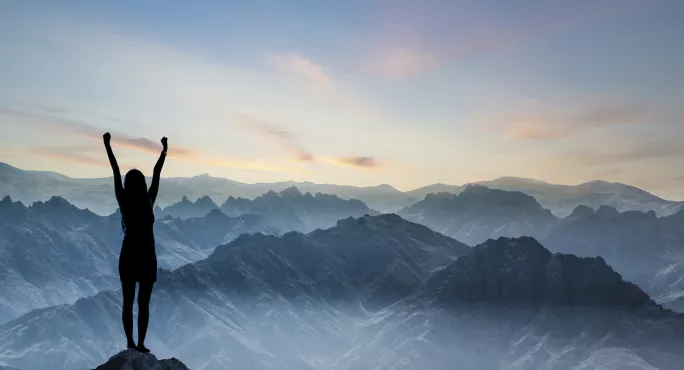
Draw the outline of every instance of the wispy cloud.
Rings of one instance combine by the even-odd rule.
[[[332,74],[321,65],[312,61],[307,57],[301,54],[293,52],[285,52],[281,53],[272,53],[271,60],[276,69],[293,78],[308,89],[316,98],[326,100],[334,104],[347,110],[353,111],[367,117],[377,117],[376,109],[370,106],[368,102],[357,94],[344,86],[335,79]]]
[[[328,157],[322,158],[327,162],[335,165],[347,167],[360,168],[367,169],[376,168],[382,165],[377,159],[373,157],[363,156],[355,156],[353,157]]]
[[[62,117],[58,114],[47,114],[45,109],[30,109],[10,107],[0,107],[0,115],[21,119],[21,124],[29,124],[39,129],[50,129],[85,138],[92,142],[101,143],[104,129],[97,127],[69,118]],[[282,166],[244,159],[220,157],[204,153],[198,150],[177,145],[170,141],[169,156],[177,160],[188,163],[209,166],[274,172],[295,173],[303,173],[304,170],[298,168]],[[78,152],[76,147],[70,148],[44,148],[36,149],[35,153],[47,157],[85,164],[104,166],[109,166],[108,162]],[[141,152],[157,154],[161,151],[161,143],[157,143],[145,138],[133,137],[124,133],[112,131],[112,145]],[[65,109],[61,110],[51,109],[55,113],[71,112]]]
[[[295,159],[299,161],[313,161],[314,157],[310,152],[298,145],[291,132],[281,127],[274,123],[264,121],[245,114],[234,114],[233,116],[237,122],[238,122],[267,140],[274,143],[285,150],[287,152],[295,156]]]
[[[110,166],[107,160],[99,158],[96,156],[88,155],[84,154],[76,148],[68,148],[58,147],[56,148],[35,148],[32,152],[42,157],[75,163],[83,165],[87,165],[103,167],[108,167]],[[127,165],[121,164],[123,168]]]
[[[571,111],[564,110],[543,109],[537,112],[507,116],[501,116],[495,119],[506,126],[505,137],[518,139],[539,140],[553,140],[565,138],[585,131],[608,126],[646,123],[653,122],[664,115],[664,113],[649,105],[638,103],[613,103],[581,107]]]
[[[324,91],[331,92],[336,89],[336,85],[332,78],[326,74],[324,68],[320,65],[316,64],[305,57],[299,54],[292,52],[287,52],[285,53],[277,53],[272,55],[273,61],[275,62],[276,66],[289,73],[302,77],[313,86]]]
[[[93,140],[102,141],[102,135],[108,130],[85,123],[70,117],[72,115],[83,115],[81,113],[62,108],[44,107],[32,107],[25,105],[22,107],[8,107],[4,106],[0,107],[0,115],[3,115],[22,119],[22,122],[41,128],[52,129]],[[149,153],[158,154],[161,150],[162,146],[160,142],[155,142],[145,138],[131,136],[123,133],[112,130],[112,141],[114,145],[118,145],[130,149]],[[175,156],[185,156],[194,154],[193,150],[180,146],[176,146],[170,155]]]

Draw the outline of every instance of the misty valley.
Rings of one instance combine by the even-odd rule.
[[[537,181],[507,178],[434,192],[419,190],[407,193],[388,189],[321,186],[309,183],[225,185],[227,180],[203,176],[172,180],[160,193],[161,205],[155,209],[155,230],[159,273],[152,300],[147,345],[158,358],[176,358],[192,369],[679,369],[684,361],[684,270],[684,214],[681,203],[665,201],[643,191],[617,183],[591,183],[574,187],[550,184],[543,190]],[[2,163],[0,171],[0,359],[1,369],[93,369],[124,348],[121,325],[121,296],[117,267],[122,235],[119,210],[97,208],[99,193],[113,191],[107,181],[79,180],[52,173],[24,171]],[[62,191],[42,186],[48,177],[65,183]]]

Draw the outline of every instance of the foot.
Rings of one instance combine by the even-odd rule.
[[[128,341],[127,346],[128,349],[137,349],[137,347],[136,343],[132,341]]]
[[[148,353],[151,351],[145,347],[144,344],[140,343],[142,344],[138,344],[137,349],[139,352],[144,353]]]

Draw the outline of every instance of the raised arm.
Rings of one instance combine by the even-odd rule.
[[[154,204],[156,199],[159,187],[160,177],[164,162],[167,152],[167,137],[162,137],[161,141],[163,145],[163,149],[157,162],[154,168],[153,175],[152,183],[149,189],[149,195],[151,203]]]
[[[107,131],[103,136],[105,148],[106,148],[110,164],[112,168],[114,177],[114,184],[115,194],[118,201],[123,193],[123,188],[120,171],[115,157],[110,144],[111,136]]]

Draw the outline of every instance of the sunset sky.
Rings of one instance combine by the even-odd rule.
[[[575,184],[596,179],[629,183],[669,199],[684,199],[684,1],[595,0],[555,1],[393,1],[11,1],[0,1],[0,161],[25,169],[50,170],[76,177],[110,177],[101,135],[108,130],[123,171],[136,166],[149,175],[161,148],[160,137],[169,137],[169,154],[163,177],[192,176],[205,173],[248,183],[292,180],[365,186],[388,183],[403,191],[438,182],[456,185],[503,176],[527,177],[557,183]]]

